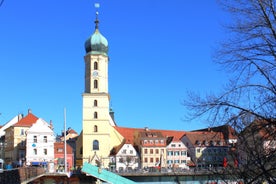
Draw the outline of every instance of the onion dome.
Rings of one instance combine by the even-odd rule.
[[[101,34],[98,28],[99,21],[96,15],[95,25],[95,30],[93,34],[86,40],[85,45],[86,54],[102,54],[107,56],[108,50],[108,42],[106,38]],[[95,14],[97,15],[99,14]]]

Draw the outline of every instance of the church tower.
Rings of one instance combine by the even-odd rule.
[[[118,137],[114,128],[115,124],[110,115],[110,96],[108,90],[108,64],[109,60],[108,53],[108,40],[100,33],[99,28],[98,12],[96,12],[95,29],[94,33],[86,40],[85,47],[86,55],[84,56],[85,66],[85,90],[82,96],[83,100],[83,117],[82,122],[83,126],[82,139],[82,161],[83,163],[87,162],[93,164],[97,164],[101,163],[102,167],[107,167],[109,163],[109,154],[113,147],[120,144],[123,138],[113,138]]]

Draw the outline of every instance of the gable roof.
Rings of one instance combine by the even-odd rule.
[[[37,117],[31,113],[28,113],[28,115],[24,117],[15,124],[12,126],[17,127],[31,127],[38,119],[38,117]]]
[[[203,143],[205,142],[209,144],[212,141],[214,143],[220,142],[221,144],[218,146],[225,146],[225,142],[224,137],[222,132],[212,132],[202,131],[199,131],[195,132],[186,132],[184,136],[182,137],[185,137],[186,136],[194,146],[198,146],[198,144],[205,146],[204,145]]]
[[[28,133],[53,133],[53,131],[50,127],[50,126],[46,121],[41,118],[40,118],[29,128]]]
[[[237,139],[237,133],[234,129],[234,128],[229,125],[223,125],[215,127],[214,127],[202,129],[196,130],[191,131],[194,132],[202,131],[206,132],[222,132],[224,136],[225,139]]]

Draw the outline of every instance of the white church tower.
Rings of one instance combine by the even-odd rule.
[[[108,40],[100,33],[99,28],[98,12],[96,12],[95,29],[94,33],[85,41],[85,48],[86,54],[84,58],[85,62],[85,90],[83,94],[83,118],[82,123],[83,127],[82,138],[82,161],[94,164],[101,163],[102,167],[108,167],[109,161],[109,155],[112,148],[120,144],[123,139],[119,136],[114,128],[115,124],[110,115],[110,96],[108,90],[108,64],[109,60],[108,53]]]

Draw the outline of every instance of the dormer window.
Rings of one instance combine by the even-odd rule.
[[[203,141],[203,145],[208,146],[208,142],[209,141],[205,140]]]
[[[210,144],[211,146],[215,146],[215,142],[212,140],[211,139]]]

